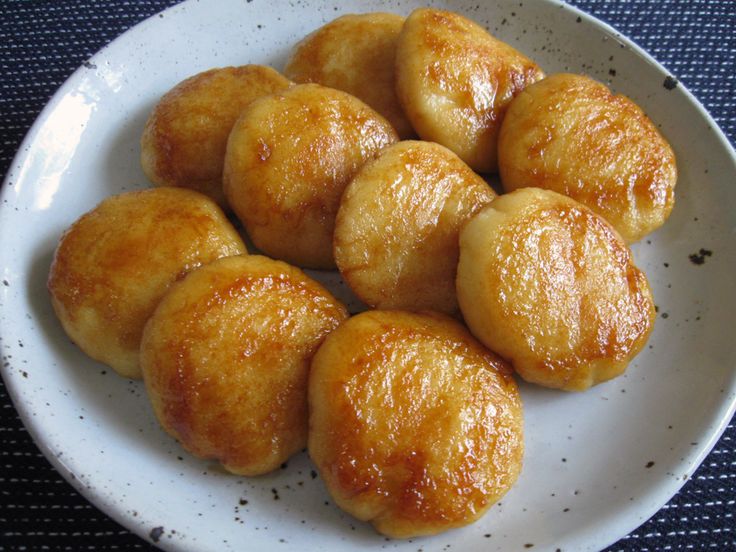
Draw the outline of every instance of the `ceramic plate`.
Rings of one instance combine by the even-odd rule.
[[[622,377],[579,395],[521,386],[526,409],[526,458],[521,478],[509,494],[476,524],[431,538],[390,541],[336,509],[304,452],[274,474],[256,478],[239,478],[188,455],[158,427],[141,383],[128,381],[85,357],[66,337],[53,314],[45,287],[52,254],[60,235],[75,219],[111,194],[148,186],[139,164],[139,139],[145,120],[159,96],[185,77],[215,66],[261,63],[281,68],[292,45],[304,35],[342,13],[388,10],[406,14],[420,4],[413,2],[189,1],[141,23],[90,59],[57,92],[32,129],[13,164],[2,192],[0,224],[0,286],[3,375],[18,411],[41,449],[65,478],[102,510],[130,529],[164,549],[197,551],[254,550],[454,550],[599,549],[623,536],[654,514],[680,487],[711,449],[733,413],[736,388],[732,318],[736,306],[732,280],[736,263],[736,164],[727,141],[696,100],[643,52],[608,26],[555,1],[452,1],[437,4],[465,14],[537,60],[547,72],[585,72],[638,101],[675,147],[680,173],[675,210],[664,227],[633,248],[637,262],[650,277],[659,313],[649,344]]]

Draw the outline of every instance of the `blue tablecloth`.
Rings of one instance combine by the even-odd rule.
[[[50,96],[79,65],[112,39],[145,18],[175,3],[171,0],[115,1],[80,1],[0,0],[0,173],[6,173],[22,139]],[[572,4],[611,24],[652,54],[703,103],[732,142],[736,138],[736,0],[570,0]],[[133,535],[92,506],[57,474],[31,441],[0,382],[0,550],[144,550],[152,546]],[[736,550],[736,450],[734,446],[736,431],[733,421],[710,455],[677,495],[646,523],[611,547],[610,551],[628,550]]]

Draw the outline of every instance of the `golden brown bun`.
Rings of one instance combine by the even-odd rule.
[[[353,291],[368,305],[382,309],[433,310],[454,314],[458,311],[455,287],[455,280],[458,257],[458,235],[461,225],[496,196],[491,188],[450,150],[437,144],[417,141],[404,141],[384,149],[378,158],[363,167],[345,190],[337,216],[334,237],[335,259],[342,275]]]
[[[608,220],[629,243],[637,241],[663,224],[673,208],[677,171],[674,154],[670,146],[638,106],[624,96],[612,94],[607,87],[585,76],[557,73],[529,87],[511,103],[503,123],[499,139],[499,162],[502,184],[507,191],[529,186],[548,189],[567,195],[589,207]]]
[[[175,186],[193,189],[206,194],[226,208],[226,204],[222,188],[222,172],[227,139],[233,125],[244,108],[257,97],[285,89],[292,83],[270,67],[255,65],[212,69],[195,75],[180,83],[162,97],[147,121],[141,141],[141,164],[146,175],[156,186]]]
[[[141,361],[145,383],[157,417],[165,430],[181,442],[182,446],[198,457],[218,459],[229,472],[245,475],[257,475],[272,471],[306,445],[308,423],[307,386],[309,363],[321,340],[347,316],[346,309],[323,288],[297,269],[281,262],[256,255],[223,259],[192,272],[165,296],[146,326],[141,346]]]
[[[583,205],[554,192],[533,188],[525,188],[499,197],[470,220],[460,233],[460,257],[457,280],[458,300],[466,322],[474,335],[488,347],[510,361],[517,372],[526,380],[549,387],[571,390],[582,390],[623,373],[628,363],[643,347],[653,327],[655,312],[651,293],[646,277],[633,263],[630,251],[623,240],[605,220]]]
[[[254,244],[266,254],[300,266],[321,269],[335,268],[332,250],[332,240],[335,218],[343,190],[360,167],[397,139],[396,133],[386,120],[358,99],[344,92],[314,84],[301,84],[283,92],[256,100],[245,111],[234,127],[229,139],[225,162],[224,191],[232,208],[246,228]]]
[[[62,236],[52,263],[48,283],[54,309],[68,335],[89,356],[110,366],[123,376],[137,378],[141,376],[138,355],[140,339],[145,322],[171,284],[192,269],[221,257],[247,253],[242,240],[220,209],[211,199],[197,192],[180,188],[164,187],[142,191],[130,192],[108,198],[75,222]]]
[[[537,65],[510,46],[494,38],[477,24],[455,13],[431,8],[416,9],[407,19],[399,38],[396,58],[397,92],[405,113],[422,139],[439,143],[449,148],[477,172],[495,172],[497,168],[497,136],[500,124],[508,104],[525,86],[542,78],[544,74]]]
[[[404,114],[395,91],[395,64],[397,40],[404,21],[404,17],[389,13],[367,13],[356,15],[344,15],[319,28],[300,42],[296,47],[284,70],[285,75],[295,82],[302,83],[312,82],[348,92],[365,102],[388,120],[402,139],[416,135]]]
[[[379,532],[391,537],[408,537],[433,534],[475,521],[515,483],[521,468],[523,449],[523,421],[521,400],[509,366],[479,344],[463,326],[446,316],[389,311],[368,311],[351,318],[326,338],[313,360],[309,384],[310,418],[309,451],[337,505],[359,519],[371,522]]]

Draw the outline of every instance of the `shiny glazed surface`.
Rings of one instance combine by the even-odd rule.
[[[527,88],[509,106],[499,137],[499,164],[502,183],[507,191],[530,186],[548,189],[567,195],[584,204],[608,220],[629,243],[637,241],[663,224],[674,206],[674,190],[677,178],[675,157],[671,147],[652,122],[635,103],[625,96],[612,94],[606,86],[586,76],[567,74],[555,74]]]
[[[394,13],[373,13],[344,15],[319,28],[297,44],[284,70],[284,74],[295,82],[304,83],[311,82],[348,92],[365,102],[388,120],[403,140],[416,135],[404,113],[395,91],[395,64],[397,40],[405,18]]]
[[[174,186],[190,188],[208,195],[217,201],[221,207],[227,207],[222,187],[222,174],[226,145],[230,130],[244,108],[258,97],[285,89],[291,85],[290,81],[271,68],[263,65],[247,65],[212,69],[193,76],[176,85],[160,99],[147,121],[141,140],[141,164],[146,175],[156,186]]]
[[[193,269],[221,257],[247,253],[242,240],[220,209],[211,199],[197,192],[174,187],[163,187],[112,196],[81,217],[62,235],[50,269],[48,287],[55,311],[69,337],[89,356],[109,365],[122,375],[134,378],[141,376],[138,358],[139,345],[144,325],[159,301],[171,284]]]
[[[189,451],[199,457],[217,459],[228,471],[245,475],[263,474],[278,468],[289,456],[305,447],[307,436],[307,378],[311,357],[325,336],[347,317],[347,311],[324,288],[297,269],[281,262],[255,255],[230,257],[194,271],[167,294],[147,325],[141,345],[141,361],[146,387],[161,425]]]
[[[430,314],[414,314],[398,311],[368,311],[353,317],[328,336],[313,359],[309,385],[310,415],[309,452],[336,503],[357,518],[370,521],[378,531],[393,538],[432,534],[473,522],[510,489],[520,472],[523,452],[523,417],[519,394],[509,366],[479,344],[462,325],[447,317]]]
[[[457,281],[458,300],[465,320],[474,335],[491,349],[510,361],[517,372],[526,380],[549,387],[571,390],[582,390],[623,373],[629,362],[643,347],[654,325],[655,309],[646,276],[634,265],[630,250],[609,224],[582,204],[554,192],[533,188],[526,188],[499,197],[470,221],[460,234],[460,256]]]
[[[430,142],[403,141],[385,149],[378,158],[363,167],[345,190],[337,216],[334,239],[335,258],[341,273],[353,291],[367,304],[382,309],[435,310],[455,315],[458,310],[455,287],[458,256],[458,237],[460,226],[494,198],[495,194],[488,184],[447,148]]]
[[[224,188],[228,201],[257,247],[269,255],[300,266],[324,269],[334,268],[332,241],[335,218],[343,190],[360,167],[385,147],[398,140],[396,133],[385,119],[358,99],[344,92],[313,84],[301,84],[283,92],[256,100],[245,111],[234,127],[229,139],[225,161]]]
[[[414,11],[407,19],[399,38],[396,61],[398,95],[407,116],[422,139],[439,143],[449,148],[477,172],[495,172],[497,168],[497,137],[501,122],[509,102],[527,86],[543,77],[543,72],[535,63],[507,44],[497,40],[476,23],[456,13],[432,8],[421,8]]]

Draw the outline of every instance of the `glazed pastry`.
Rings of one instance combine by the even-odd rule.
[[[137,378],[141,376],[138,355],[141,335],[145,323],[170,285],[190,270],[224,256],[246,254],[246,249],[241,238],[215,202],[200,193],[180,188],[164,187],[130,192],[108,198],[75,222],[61,237],[50,271],[48,286],[55,311],[69,337],[89,356],[110,366],[123,376]]]
[[[354,316],[329,335],[313,359],[309,385],[310,417],[309,452],[336,504],[360,520],[370,521],[381,534],[401,538],[433,534],[474,522],[510,489],[520,473],[523,451],[523,425],[522,406],[517,388],[508,365],[479,344],[461,324],[446,316],[392,311],[370,311]]]
[[[184,448],[199,457],[216,459],[230,472],[245,475],[257,475],[272,471],[306,445],[308,420],[307,405],[307,380],[310,360],[323,338],[348,316],[345,310],[324,288],[297,269],[281,262],[254,255],[222,259],[193,272],[173,287],[161,302],[146,327],[141,346],[141,362],[145,383],[157,417],[164,429],[178,440]]]
[[[470,220],[460,234],[460,256],[457,280],[458,301],[465,320],[473,334],[488,347],[509,361],[525,380],[549,387],[570,390],[582,390],[622,374],[631,360],[643,348],[654,325],[655,308],[646,276],[634,264],[630,250],[615,230],[601,217],[580,203],[554,192],[533,188],[524,188],[499,197]]]
[[[222,186],[222,173],[226,145],[230,130],[244,108],[257,97],[286,89],[292,83],[272,68],[259,65],[211,69],[186,79],[164,95],[153,110],[145,126],[141,141],[141,162],[144,172],[151,182],[158,186],[174,186],[190,188],[208,195],[219,203],[221,207],[226,207]]]
[[[337,217],[334,236],[335,259],[342,276],[356,294],[368,305],[382,309],[433,310],[455,315],[458,310],[455,287],[455,280],[458,257],[458,236],[460,227],[475,213],[494,198],[495,194],[488,184],[447,148],[430,142],[402,141],[383,150],[377,159],[366,164],[347,187],[343,195]]]
[[[332,250],[332,241],[335,218],[343,190],[350,180],[365,162],[376,157],[383,148],[397,141],[396,133],[385,119],[358,99],[344,92],[314,84],[301,84],[283,92],[256,100],[245,111],[234,127],[229,139],[225,161],[224,188],[229,203],[245,227],[254,244],[267,255],[304,267],[323,269],[335,268]]]
[[[407,18],[399,38],[396,62],[398,96],[408,118],[419,135],[424,140],[440,143],[453,151],[474,170],[480,172],[495,172],[497,168],[497,138],[501,122],[509,102],[527,86],[543,77],[541,69],[532,61],[510,46],[494,38],[480,26],[459,14],[431,8],[419,8]]]
[[[584,204],[608,220],[629,243],[637,241],[663,224],[673,208],[677,170],[673,151],[651,121],[634,102],[624,96],[612,94],[606,86],[582,75],[556,74],[530,86],[511,103],[501,129],[499,141],[499,162],[502,184],[507,191],[530,186],[548,189],[567,195]]]
[[[285,75],[295,82],[302,83],[312,82],[348,92],[365,102],[388,120],[403,140],[416,135],[404,114],[395,91],[395,64],[397,40],[405,19],[395,14],[379,12],[342,16],[321,27],[302,40],[295,48],[284,70]]]

